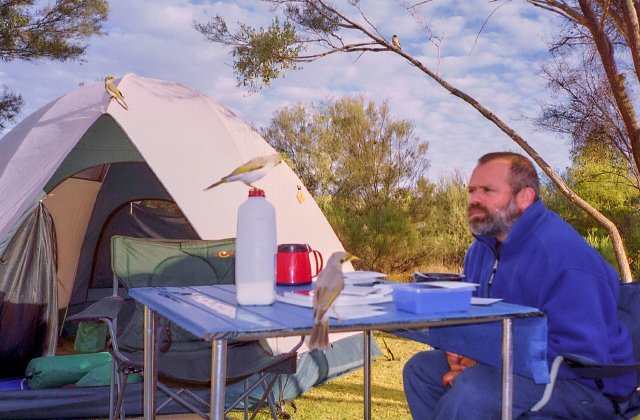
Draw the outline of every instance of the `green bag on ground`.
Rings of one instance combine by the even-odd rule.
[[[91,370],[79,379],[75,384],[77,387],[96,386],[110,385],[111,369],[111,363],[97,367]],[[127,383],[142,382],[142,375],[138,373],[128,375],[127,379]]]
[[[107,330],[106,324],[102,322],[81,322],[79,323],[74,344],[74,349],[82,353],[95,353],[104,350],[106,342]]]
[[[90,371],[98,367],[106,365],[108,369],[111,365],[111,355],[107,352],[100,353],[68,355],[62,356],[48,356],[36,358],[31,360],[28,365],[25,374],[30,389],[34,389],[55,388],[67,385],[74,384],[78,381]]]

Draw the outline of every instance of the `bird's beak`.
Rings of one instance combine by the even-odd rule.
[[[350,261],[360,260],[362,259],[358,257],[349,253],[345,253],[345,256],[341,259],[341,263],[344,263]]]

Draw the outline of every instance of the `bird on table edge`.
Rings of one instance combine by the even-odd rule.
[[[359,260],[359,258],[346,252],[339,251],[332,254],[317,279],[314,286],[313,301],[313,320],[314,324],[307,344],[310,349],[318,348],[323,349],[329,347],[329,340],[328,336],[329,332],[328,320],[329,316],[328,312],[331,306],[338,297],[344,288],[344,278],[342,268],[343,263],[355,260]]]

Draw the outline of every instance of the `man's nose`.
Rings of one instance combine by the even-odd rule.
[[[481,203],[481,199],[480,194],[476,191],[469,193],[468,202],[468,204],[476,204]]]

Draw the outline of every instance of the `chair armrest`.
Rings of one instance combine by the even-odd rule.
[[[596,379],[606,377],[616,376],[628,373],[640,371],[640,363],[624,364],[602,364],[591,359],[583,356],[572,354],[564,354],[563,356],[565,362],[574,372],[583,377]]]
[[[123,304],[124,300],[121,296],[110,296],[101,299],[91,305],[84,310],[65,319],[72,322],[89,321],[97,321],[103,319],[112,320],[116,318]]]

